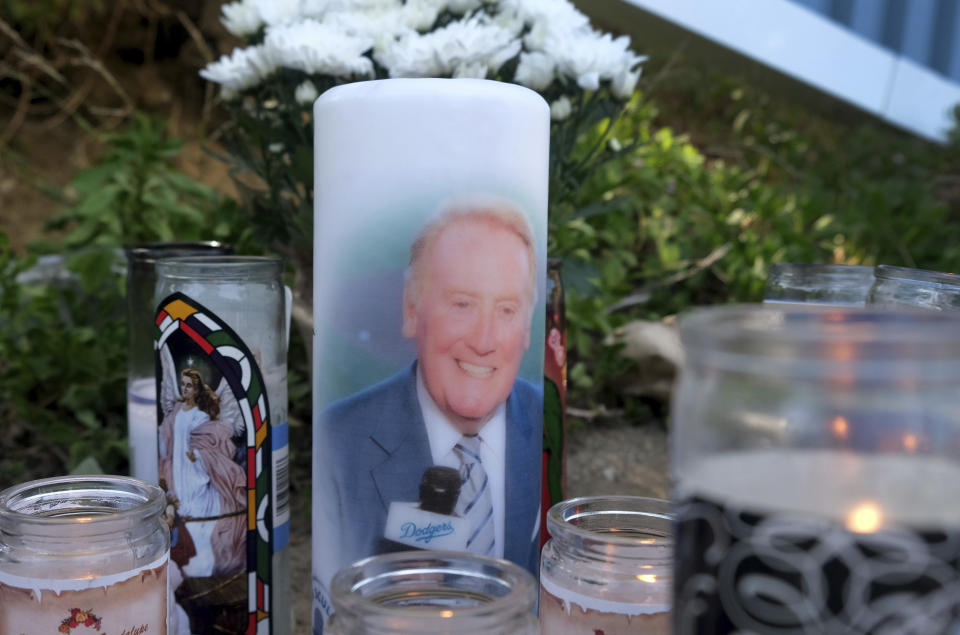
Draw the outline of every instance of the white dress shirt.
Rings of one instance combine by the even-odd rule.
[[[496,410],[491,418],[481,429],[478,435],[481,440],[480,459],[490,482],[496,545],[492,555],[499,558],[504,557],[506,432],[505,404],[501,404]],[[460,469],[460,460],[454,450],[455,444],[459,442],[463,433],[453,426],[437,406],[427,390],[418,367],[417,372],[417,394],[426,429],[434,464]]]

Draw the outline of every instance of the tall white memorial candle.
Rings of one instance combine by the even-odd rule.
[[[158,451],[156,389],[156,380],[152,377],[141,377],[128,382],[128,421],[131,473],[134,477],[151,483],[158,483]]]
[[[469,79],[399,79],[356,83],[333,88],[315,102],[314,419],[313,571],[316,633],[329,614],[329,582],[336,571],[363,557],[398,549],[456,544],[469,551],[502,557],[535,571],[538,553],[542,423],[542,376],[549,139],[549,107],[537,93],[513,84]],[[458,473],[427,469],[442,465]]]

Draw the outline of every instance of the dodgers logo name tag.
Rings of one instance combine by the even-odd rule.
[[[390,505],[386,522],[385,537],[390,540],[420,549],[465,551],[469,527],[464,518],[421,510],[418,503],[409,503],[395,502]]]

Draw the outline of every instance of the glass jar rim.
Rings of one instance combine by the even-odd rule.
[[[107,475],[78,475],[47,478],[25,482],[0,491],[0,522],[8,522],[30,527],[32,531],[42,536],[48,530],[57,530],[67,526],[85,528],[84,534],[97,534],[104,525],[114,525],[118,521],[138,521],[157,516],[163,511],[165,504],[165,494],[159,486],[131,477]],[[79,495],[86,492],[105,503],[111,498],[117,501],[116,507],[108,507],[108,513],[104,513],[103,508],[95,509],[78,505],[53,507],[55,500],[69,494]],[[44,509],[68,513],[43,514]]]
[[[663,533],[651,527],[642,527],[643,534],[623,535],[619,533],[640,528],[643,520],[672,522],[672,504],[667,500],[655,498],[622,495],[579,497],[555,503],[547,512],[547,530],[553,538],[574,539],[583,542],[600,542],[621,547],[654,549],[659,548],[672,548],[673,540],[669,533]],[[581,526],[574,521],[590,517],[598,517],[611,520],[614,516],[638,522],[635,527],[605,527],[605,532]]]
[[[824,274],[847,275],[873,275],[875,267],[868,265],[858,265],[827,263],[794,263],[779,262],[772,263],[768,269],[768,276],[775,273],[794,272],[804,274]]]
[[[694,308],[679,317],[678,324],[682,336],[697,344],[713,341],[721,342],[746,335],[759,338],[806,340],[856,341],[863,342],[888,340],[892,334],[897,334],[905,341],[933,341],[947,333],[955,333],[960,321],[960,315],[896,307],[833,307],[813,305],[722,304]]]
[[[800,304],[779,305],[766,303],[762,305],[717,305],[695,309],[681,316],[677,324],[687,364],[747,374],[820,382],[851,381],[896,385],[906,380],[942,384],[956,384],[960,379],[960,313],[930,311],[909,307],[868,306],[864,307],[841,307]]]
[[[887,265],[876,265],[874,274],[877,279],[905,281],[916,284],[939,287],[960,287],[960,275],[952,273]]]
[[[128,257],[138,263],[152,263],[163,258],[201,256],[204,252],[209,250],[212,255],[220,250],[221,255],[228,255],[232,249],[231,245],[213,240],[208,241],[185,241],[144,243],[126,247],[125,251]]]
[[[218,280],[243,276],[260,278],[277,276],[283,272],[284,262],[282,258],[275,256],[208,255],[210,256],[188,256],[165,258],[157,261],[156,266],[158,277],[194,280]]]
[[[414,619],[429,632],[433,631],[428,624],[449,628],[452,617],[477,621],[501,620],[506,616],[521,616],[533,610],[536,600],[536,584],[531,574],[514,563],[500,559],[463,552],[423,550],[411,550],[372,556],[359,561],[335,574],[331,584],[334,612],[343,611],[364,622],[378,623],[389,620],[392,624],[405,619]],[[434,615],[408,608],[382,604],[361,592],[365,587],[375,590],[377,585],[390,579],[415,581],[430,573],[454,573],[493,582],[508,590],[506,594],[472,606],[445,606]]]

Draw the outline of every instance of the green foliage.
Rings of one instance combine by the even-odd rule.
[[[115,256],[112,250],[93,250],[71,258],[66,267],[74,275],[46,282],[20,283],[16,276],[34,264],[34,258],[15,259],[6,235],[0,232],[0,431],[0,488],[31,478],[65,473],[93,455],[105,471],[114,473],[126,471],[126,418],[125,413],[126,353],[127,343],[122,278],[111,271]]]
[[[309,268],[312,262],[313,218],[313,136],[310,104],[301,104],[295,100],[291,88],[309,76],[296,71],[284,70],[272,76],[258,87],[256,96],[226,103],[236,127],[224,138],[229,154],[218,157],[230,166],[237,185],[242,191],[245,204],[250,207],[249,221],[259,246],[280,253],[300,267]],[[317,76],[314,80],[320,92],[344,82],[332,78]]]
[[[956,213],[960,197],[944,185],[957,182],[957,148],[936,146],[869,123],[851,125],[824,119],[727,78],[699,73],[689,83],[631,102],[626,113],[613,123],[604,119],[577,136],[574,153],[604,145],[617,155],[586,180],[565,185],[563,202],[551,208],[549,254],[564,259],[572,405],[641,412],[645,409],[622,394],[620,379],[633,368],[608,337],[617,327],[633,319],[657,319],[699,304],[760,300],[769,264],[776,262],[885,263],[948,271],[960,268],[960,225]],[[688,127],[683,135],[672,130],[671,122]]]
[[[127,331],[121,246],[145,242],[220,239],[242,250],[249,249],[251,232],[236,203],[179,171],[174,163],[182,142],[168,138],[161,124],[140,116],[125,130],[107,137],[104,154],[97,164],[79,173],[71,184],[70,205],[50,226],[68,231],[62,240],[34,244],[35,251],[55,251],[64,255],[64,266],[52,273],[16,278],[35,264],[35,258],[15,259],[6,236],[0,233],[0,430],[0,484],[65,473],[81,465],[99,465],[105,472],[127,471],[126,413]]]
[[[106,148],[102,157],[95,165],[78,173],[68,189],[69,206],[50,224],[50,229],[69,229],[60,248],[73,249],[90,245],[114,246],[163,241],[220,240],[242,248],[251,242],[252,231],[235,201],[222,196],[210,187],[183,174],[173,163],[183,144],[180,140],[170,139],[159,123],[145,116],[138,116],[127,129],[105,137]]]

